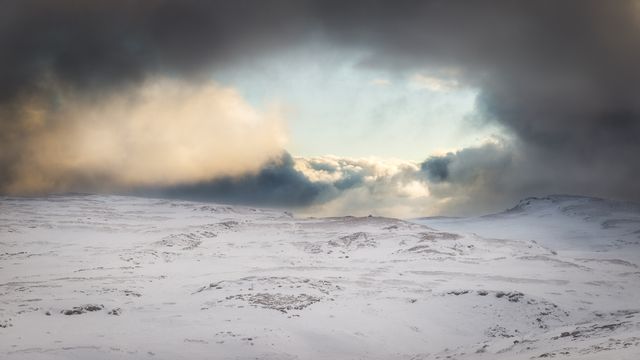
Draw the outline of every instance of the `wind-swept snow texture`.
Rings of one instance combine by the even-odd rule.
[[[41,198],[0,198],[0,359],[473,359],[639,359],[640,353],[640,210],[638,205],[587,198],[559,196],[527,199],[504,213],[471,219],[421,219],[410,222],[380,217],[299,219],[278,211],[187,202],[112,196],[72,195]]]

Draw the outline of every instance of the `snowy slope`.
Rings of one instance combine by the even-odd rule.
[[[417,219],[416,222],[444,228],[471,231],[487,237],[516,239],[536,242],[559,251],[571,251],[587,249],[599,252],[616,252],[625,253],[629,245],[633,250],[640,242],[640,204],[587,197],[560,195],[553,195],[540,198],[528,198],[521,201],[514,207],[501,213],[472,218],[433,218]],[[636,250],[630,255],[638,255]]]
[[[352,218],[298,219],[285,212],[210,204],[113,196],[73,195],[41,198],[0,198],[0,359],[437,359],[442,358],[521,359],[552,357],[574,359],[637,359],[640,355],[640,289],[639,250],[640,210],[634,205],[587,198],[554,197],[526,200],[505,213],[473,219],[420,219],[418,223],[378,217]]]

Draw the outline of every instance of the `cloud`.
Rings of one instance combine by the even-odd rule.
[[[235,176],[259,170],[263,164],[280,154],[286,140],[282,115],[277,108],[258,110],[246,103],[236,91],[210,83],[191,83],[163,78],[146,81],[139,87],[123,93],[111,93],[98,98],[92,96],[86,97],[62,88],[52,89],[48,95],[56,95],[53,100],[42,97],[34,97],[24,100],[17,117],[12,120],[12,133],[1,135],[3,141],[2,148],[12,153],[11,164],[4,173],[0,188],[4,192],[17,194],[77,190],[104,191],[144,185],[171,185],[179,183],[199,181],[224,176]]]
[[[391,216],[418,216],[415,206],[422,203],[430,197],[428,187],[420,178],[418,165],[407,161],[383,159],[354,159],[329,156],[304,158],[299,156],[295,158],[285,152],[278,158],[264,165],[259,171],[239,176],[231,176],[190,184],[156,187],[141,187],[134,192],[142,195],[213,201],[236,204],[281,207],[295,210],[299,215],[366,215],[372,213]]]
[[[446,183],[460,185],[469,185],[481,182],[499,184],[499,179],[494,178],[510,168],[513,164],[513,150],[504,140],[500,142],[488,142],[480,146],[466,148],[453,152],[448,153],[443,156],[434,156],[430,157],[421,164],[421,170],[425,172],[430,181],[434,183]]]
[[[123,1],[94,2],[28,0],[5,3],[0,18],[0,162],[2,190],[61,188],[97,183],[144,183],[164,178],[169,183],[205,179],[204,175],[182,179],[173,172],[200,173],[199,167],[175,160],[181,152],[169,154],[153,146],[152,136],[143,142],[145,131],[119,140],[127,122],[119,120],[116,109],[126,100],[110,100],[124,94],[141,94],[151,80],[168,77],[195,84],[217,67],[230,66],[241,58],[260,55],[319,38],[332,47],[356,48],[369,56],[360,64],[403,74],[421,74],[417,82],[430,89],[444,89],[454,84],[479,89],[477,108],[487,120],[502,125],[513,139],[506,147],[515,157],[508,163],[496,162],[495,148],[459,153],[426,164],[432,194],[460,191],[459,198],[492,207],[493,199],[481,194],[494,194],[494,181],[507,187],[504,193],[516,198],[539,192],[579,192],[592,195],[640,200],[640,162],[636,161],[640,148],[640,72],[636,69],[640,59],[640,15],[636,1],[571,0],[558,2],[504,1],[434,1],[412,0],[386,1],[279,0],[273,1]],[[352,190],[354,205],[376,190],[392,188],[380,185],[394,176],[362,178],[364,167],[338,164],[342,181],[321,180],[333,189]],[[229,164],[203,173],[236,176],[241,168],[255,174],[279,146],[281,136],[275,125],[257,129],[238,131],[243,134],[276,133],[264,146],[271,150],[247,154],[247,159],[256,156],[252,169]],[[231,154],[249,151],[236,145],[263,141],[257,135],[245,140],[235,133],[216,129],[215,143],[230,136]],[[95,120],[99,125],[88,129],[80,118],[100,118],[97,109],[104,107],[117,125]],[[128,149],[102,159],[108,146],[99,141],[79,140],[118,138],[111,143]],[[170,165],[163,175],[156,164],[162,157],[146,163],[144,155],[157,152],[167,157]],[[347,209],[334,198],[335,209]],[[179,131],[169,120],[168,129]],[[329,172],[307,176],[330,176]],[[226,162],[221,156],[213,162]]]
[[[526,163],[522,161],[522,157],[512,142],[506,139],[498,139],[481,145],[462,149],[439,156],[431,156],[419,165],[421,172],[429,184],[431,195],[438,204],[438,212],[443,214],[458,215],[476,214],[484,211],[488,208],[495,209],[505,208],[517,197],[526,192],[531,184],[529,179],[519,178],[518,174]]]
[[[560,2],[492,1],[475,2],[455,1],[402,1],[391,3],[373,2],[364,12],[357,4],[335,5],[329,23],[337,42],[345,45],[366,44],[371,53],[363,64],[393,71],[416,73],[431,76],[447,69],[455,69],[454,79],[459,83],[479,90],[477,109],[487,120],[502,125],[513,140],[510,146],[517,147],[519,165],[503,172],[514,181],[522,181],[510,195],[515,198],[541,192],[577,192],[591,195],[640,200],[640,163],[635,159],[640,150],[640,104],[635,97],[640,91],[640,48],[635,45],[640,39],[640,13],[636,1],[564,1]],[[424,86],[439,89],[439,82],[426,78]],[[425,166],[443,165],[448,159],[440,159]],[[451,176],[441,171],[432,176]]]
[[[258,54],[302,39],[309,20],[305,14],[309,4],[304,1],[203,1],[195,0],[165,1],[143,0],[138,1],[114,0],[104,2],[63,0],[53,2],[46,0],[26,0],[4,3],[0,21],[0,44],[4,50],[0,60],[0,102],[5,102],[20,96],[41,91],[41,84],[48,76],[74,90],[102,92],[139,84],[151,76],[166,75],[196,79],[214,67],[233,62],[242,57]]]
[[[448,78],[422,74],[419,73],[414,75],[411,79],[410,84],[413,88],[428,90],[434,92],[446,92],[451,91],[461,86],[460,82],[456,79],[452,77]]]
[[[187,184],[179,184],[174,186],[154,187],[141,187],[133,191],[138,194],[167,197],[205,201],[214,201],[235,204],[255,205],[298,208],[318,202],[322,202],[326,199],[337,195],[330,182],[309,180],[302,172],[295,169],[295,162],[291,155],[285,152],[262,166],[256,173],[247,173],[237,176],[228,176]]]
[[[452,161],[455,155],[452,153],[450,153],[445,156],[433,156],[424,161],[421,165],[421,170],[424,171],[429,180],[433,182],[440,182],[447,181],[449,177],[449,165]]]
[[[383,87],[390,86],[391,84],[391,82],[387,79],[376,78],[376,79],[371,80],[370,84],[374,86]]]
[[[306,157],[293,157],[287,153],[263,166],[259,171],[239,176],[231,176],[185,185],[137,189],[137,194],[248,205],[277,207],[291,209],[299,216],[377,215],[409,218],[430,215],[446,214],[450,215],[473,214],[485,209],[487,205],[499,208],[505,208],[511,205],[511,196],[522,189],[526,181],[514,178],[519,166],[517,151],[505,140],[495,140],[476,147],[466,148],[440,156],[433,156],[421,163],[400,160],[372,158],[345,158],[334,156]]]
[[[131,186],[184,183],[256,171],[266,162],[280,154],[284,145],[284,128],[280,111],[276,109],[253,109],[233,90],[206,83],[213,68],[289,43],[302,34],[301,19],[288,18],[291,13],[302,14],[294,2],[240,2],[186,0],[182,1],[136,1],[116,0],[105,2],[26,0],[4,3],[0,18],[0,46],[4,49],[0,57],[0,193],[24,194],[57,191],[118,191]]]

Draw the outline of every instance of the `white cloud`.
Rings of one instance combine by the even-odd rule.
[[[453,77],[438,77],[433,75],[429,75],[418,73],[413,76],[410,81],[410,86],[414,88],[422,90],[426,90],[436,92],[448,92],[460,88],[461,85],[459,81]]]
[[[314,205],[298,211],[299,214],[316,216],[353,215],[362,216],[370,214],[397,217],[411,217],[424,215],[432,200],[427,183],[421,180],[419,164],[415,162],[395,159],[365,158],[342,158],[334,156],[323,156],[306,158],[300,157],[295,159],[295,168],[311,181],[332,183],[339,191],[339,195],[328,202]]]
[[[380,78],[376,78],[376,79],[371,80],[370,85],[378,86],[382,86],[382,87],[391,85],[391,82],[387,79]]]

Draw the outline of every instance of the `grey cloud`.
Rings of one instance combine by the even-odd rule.
[[[235,204],[256,205],[284,207],[300,207],[327,201],[339,194],[330,182],[314,182],[310,180],[302,173],[294,168],[294,161],[290,154],[284,152],[281,158],[274,160],[267,164],[255,174],[248,174],[238,177],[224,177],[204,182],[152,189],[139,189],[134,193],[204,201],[208,200]]]
[[[449,174],[446,180],[456,184],[474,184],[480,182],[499,185],[501,182],[498,177],[511,170],[513,163],[513,151],[508,145],[502,144],[489,143],[482,146],[462,149],[453,154],[446,155],[449,160],[447,167],[447,173]]]
[[[150,75],[165,73],[177,76],[193,76],[215,64],[230,61],[237,57],[248,56],[265,49],[272,50],[277,47],[299,39],[307,27],[308,19],[304,14],[305,2],[289,1],[250,1],[146,0],[138,1],[116,0],[103,2],[26,0],[4,2],[0,22],[0,45],[4,49],[0,58],[0,101],[39,90],[47,76],[83,91],[92,90],[100,92],[113,87],[135,84]]]
[[[443,186],[453,181],[490,179],[520,181],[505,191],[515,198],[542,191],[561,192],[568,190],[593,195],[640,200],[640,162],[636,161],[640,148],[640,71],[636,68],[640,60],[640,11],[636,1],[567,0],[559,1],[334,1],[125,1],[92,2],[28,0],[4,2],[0,22],[0,121],[3,144],[23,135],[16,123],[15,99],[41,93],[55,104],[55,96],[47,86],[51,80],[89,96],[135,84],[152,75],[163,74],[196,79],[205,70],[245,56],[255,56],[307,40],[311,34],[318,35],[334,46],[358,47],[371,54],[361,65],[381,67],[400,72],[454,70],[462,83],[479,89],[478,109],[512,133],[518,158],[502,167],[472,153],[457,153],[450,162],[436,159],[424,163],[430,180]],[[20,146],[2,146],[1,170],[10,169]],[[340,187],[348,188],[360,184],[356,173]],[[300,198],[314,198],[314,190],[302,186]],[[483,169],[481,176],[469,169]]]
[[[478,108],[486,117],[503,125],[514,137],[521,163],[517,167],[495,169],[511,179],[523,181],[511,195],[515,198],[539,191],[561,192],[570,191],[593,195],[640,200],[640,162],[635,158],[640,151],[640,72],[636,66],[640,61],[640,10],[636,1],[487,1],[477,2],[451,1],[387,2],[372,2],[365,10],[357,4],[337,5],[332,11],[328,21],[332,30],[340,34],[339,41],[347,45],[357,43],[365,44],[373,52],[364,65],[403,71],[431,71],[435,73],[454,68],[463,83],[479,89]],[[428,162],[424,165],[431,168],[431,180],[446,180],[446,158]]]
[[[465,148],[454,152],[450,152],[442,156],[432,156],[420,164],[421,171],[425,173],[430,182],[435,183],[440,183],[444,182],[456,184],[464,184],[468,185],[478,182],[479,178],[498,176],[511,170],[514,163],[515,151],[507,141],[504,140],[496,143],[487,143],[481,146]]]
[[[456,215],[467,215],[485,212],[489,209],[499,209],[510,205],[520,194],[530,192],[531,179],[526,177],[519,177],[523,162],[518,160],[519,155],[517,150],[508,142],[504,140],[496,143],[488,143],[480,146],[467,148],[441,156],[433,156],[424,161],[420,167],[421,172],[428,181],[432,197],[436,199],[450,199],[445,205],[438,210],[443,214]]]
[[[151,0],[127,1],[24,0],[26,1],[0,1],[0,160],[0,192],[5,192],[22,179],[18,174],[25,157],[30,158],[34,150],[28,145],[39,141],[39,135],[52,129],[65,129],[68,122],[55,115],[66,99],[98,108],[114,94],[128,94],[132,103],[137,102],[136,94],[141,87],[157,78],[177,78],[186,83],[209,82],[211,69],[234,62],[238,58],[256,55],[264,51],[271,51],[300,40],[312,23],[305,14],[306,3],[294,1],[247,1]],[[56,180],[48,179],[44,173],[42,181],[57,190]],[[95,189],[109,188],[109,177],[102,177],[104,182]],[[69,183],[85,182],[80,179]],[[86,176],[80,168],[80,176]]]
[[[440,156],[433,156],[418,164],[408,162],[396,164],[382,161],[329,157],[305,158],[294,158],[286,152],[279,158],[267,164],[257,172],[238,177],[223,177],[204,182],[165,187],[135,189],[134,194],[237,204],[282,207],[294,210],[303,215],[373,214],[410,217],[441,214],[452,215],[465,215],[482,213],[490,209],[501,209],[512,205],[513,199],[523,194],[543,195],[553,190],[555,185],[552,180],[528,176],[526,163],[521,161],[520,150],[506,139],[474,147],[466,148]],[[425,193],[416,192],[411,186],[421,188]],[[564,193],[574,193],[570,187]]]
[[[429,180],[433,182],[440,182],[448,180],[449,176],[449,165],[451,162],[454,155],[450,153],[445,156],[434,156],[430,157],[421,164],[421,169],[426,175]]]
[[[417,216],[425,213],[414,211],[413,205],[421,205],[426,199],[427,193],[417,194],[408,193],[404,187],[411,183],[422,183],[422,176],[416,163],[388,163],[365,160],[332,157],[322,158],[294,158],[285,152],[281,157],[267,164],[257,172],[238,177],[224,177],[198,183],[166,187],[140,188],[134,190],[132,194],[206,201],[288,208],[310,215],[367,214],[399,215],[394,207],[399,205],[406,206],[403,215]]]

